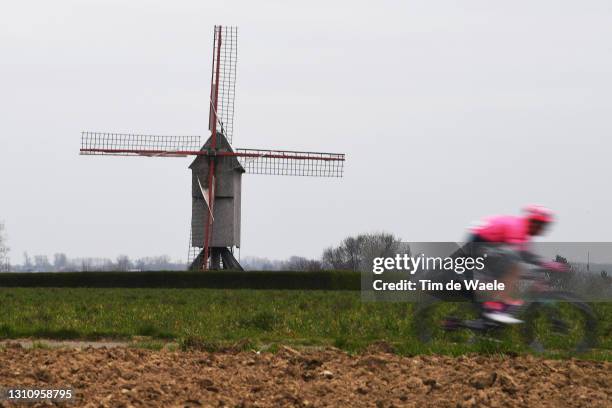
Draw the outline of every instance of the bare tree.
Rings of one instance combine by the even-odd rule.
[[[62,253],[58,253],[54,254],[54,261],[53,263],[54,271],[64,271],[68,269],[68,260],[66,254]]]
[[[366,238],[366,234],[361,234],[355,237],[346,237],[338,247],[331,247],[325,250],[323,254],[323,264],[332,269],[357,271],[361,262],[362,248],[363,244]]]
[[[292,256],[286,261],[282,263],[281,270],[296,271],[303,271],[307,272],[318,271],[322,270],[322,265],[320,261],[297,256]]]
[[[27,272],[32,272],[33,268],[33,265],[30,257],[26,251],[23,255],[24,259],[22,267],[22,271]]]
[[[393,256],[398,253],[409,253],[410,249],[406,244],[402,243],[400,238],[388,233],[380,233],[362,234],[344,239],[338,247],[332,247],[325,250],[323,254],[323,267],[338,270],[352,270],[354,271],[367,269],[371,267],[372,259],[376,257],[388,257]]]
[[[127,255],[121,255],[117,257],[117,261],[116,268],[119,271],[127,271],[131,269],[132,267],[132,263],[130,259]]]
[[[0,222],[0,271],[8,270],[8,255],[9,249],[7,245],[6,244],[6,238],[4,234],[5,229],[4,224]]]
[[[38,255],[34,256],[34,268],[36,272],[47,272],[52,270],[52,266],[49,261],[47,256],[45,255]]]
[[[81,261],[81,271],[85,272],[93,270],[92,269],[92,262],[91,258],[83,258]]]

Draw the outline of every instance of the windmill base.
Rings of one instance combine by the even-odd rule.
[[[237,270],[241,271],[244,270],[234,256],[228,247],[210,247],[210,270]],[[203,249],[194,260],[189,267],[189,270],[201,270],[202,268],[204,253]]]

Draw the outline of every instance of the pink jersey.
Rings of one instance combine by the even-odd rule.
[[[524,248],[531,239],[529,232],[529,223],[528,218],[516,216],[495,216],[486,218],[480,223],[469,230],[488,242],[512,244]]]

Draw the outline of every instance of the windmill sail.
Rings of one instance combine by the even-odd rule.
[[[170,157],[183,157],[196,151],[200,150],[202,144],[200,136],[167,136],[119,133],[99,132],[82,132],[81,137],[81,144],[80,155],[105,155],[128,156],[144,156],[155,157],[159,156]]]
[[[213,54],[210,99],[209,130],[214,130],[214,121],[217,120],[217,128],[222,131],[230,143],[232,143],[233,135],[234,108],[237,58],[237,27],[227,26],[215,26],[214,35]],[[218,68],[219,76],[218,85],[215,81]]]
[[[309,152],[274,150],[250,149],[236,149],[235,155],[239,158],[240,163],[247,173],[256,174],[301,176],[322,177],[342,177],[344,168],[345,155],[337,153]]]

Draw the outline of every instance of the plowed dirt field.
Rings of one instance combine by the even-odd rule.
[[[462,357],[434,356],[402,357],[377,347],[358,355],[351,355],[335,349],[317,350],[297,350],[283,346],[277,353],[182,351],[154,351],[124,347],[27,349],[16,343],[9,343],[0,350],[0,386],[27,388],[72,388],[77,396],[70,406],[105,407],[184,406],[273,407],[293,406],[304,407],[553,407],[612,407],[612,363],[574,360],[544,360],[529,355],[512,357],[471,355]],[[43,401],[32,406],[53,406],[55,402]],[[4,400],[0,405],[14,406]]]

